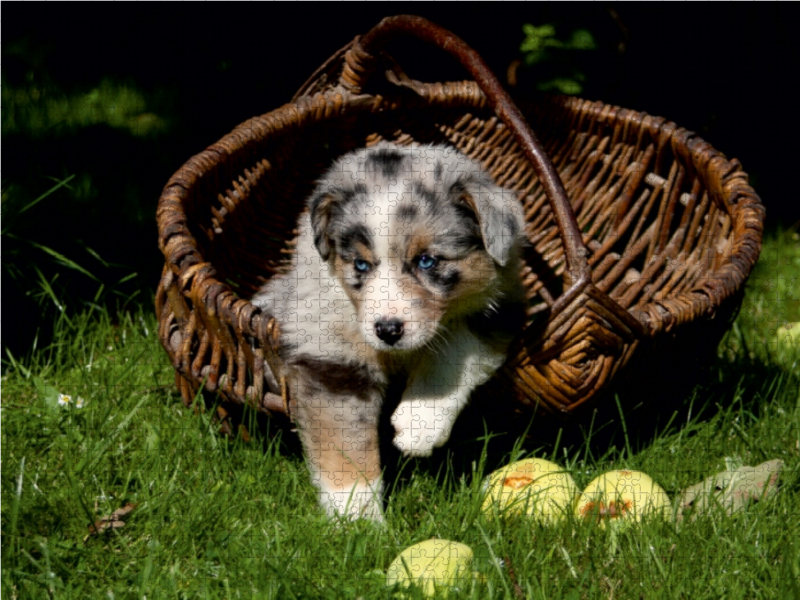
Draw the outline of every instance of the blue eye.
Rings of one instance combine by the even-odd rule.
[[[427,270],[433,267],[438,261],[436,258],[426,254],[423,254],[418,261],[418,267],[424,270]]]
[[[354,266],[357,271],[361,273],[367,273],[370,269],[370,263],[362,259],[355,259]]]

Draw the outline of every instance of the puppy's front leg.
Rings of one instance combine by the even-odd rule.
[[[310,469],[312,481],[319,490],[321,504],[330,515],[338,514],[354,518],[367,518],[382,521],[382,485],[378,438],[378,423],[383,391],[363,371],[366,367],[328,363],[316,360],[297,363],[292,379],[295,384],[297,402],[296,419]]]
[[[466,405],[473,390],[488,380],[503,363],[506,355],[493,350],[465,328],[456,331],[443,352],[437,352],[420,364],[410,376],[409,384],[391,419],[396,432],[393,444],[405,454],[415,456],[429,456],[434,448],[444,445],[449,438],[457,416]]]

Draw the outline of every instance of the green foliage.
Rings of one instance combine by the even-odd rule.
[[[524,54],[524,63],[527,67],[540,66],[549,67],[549,69],[540,69],[536,72],[547,72],[546,77],[537,82],[536,88],[541,91],[556,91],[563,94],[580,94],[583,90],[582,84],[585,80],[585,75],[576,64],[574,52],[587,51],[597,49],[592,33],[585,29],[574,29],[566,40],[556,39],[556,29],[552,24],[546,24],[538,27],[531,24],[524,24],[523,29],[525,36],[519,50]]]
[[[34,138],[49,134],[74,130],[100,124],[124,130],[136,136],[145,136],[162,132],[167,128],[167,121],[146,109],[147,104],[144,94],[134,87],[119,84],[110,80],[102,80],[98,85],[85,92],[67,93],[52,83],[30,84],[21,87],[2,85],[2,129],[5,135],[23,133]]]
[[[581,50],[594,50],[596,46],[591,32],[585,29],[576,29],[571,32],[569,40],[562,41],[555,38],[556,32],[554,26],[549,24],[538,27],[526,23],[523,28],[526,37],[519,49],[526,54],[526,63],[533,64],[546,58],[546,49],[551,48]]]

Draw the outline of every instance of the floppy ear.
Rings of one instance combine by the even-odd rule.
[[[330,255],[333,248],[333,241],[329,233],[329,229],[332,207],[336,200],[336,194],[327,190],[318,189],[316,193],[309,200],[310,217],[314,238],[314,243],[322,259],[326,261]]]
[[[486,177],[471,174],[453,184],[450,191],[457,203],[467,206],[476,215],[485,247],[490,256],[501,266],[505,266],[509,259],[512,249],[519,243],[519,239],[524,227],[523,208],[515,192],[498,187]]]

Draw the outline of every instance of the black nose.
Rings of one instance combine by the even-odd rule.
[[[375,332],[377,337],[389,345],[392,346],[402,337],[404,326],[402,321],[395,319],[389,320],[380,320],[375,323]]]

